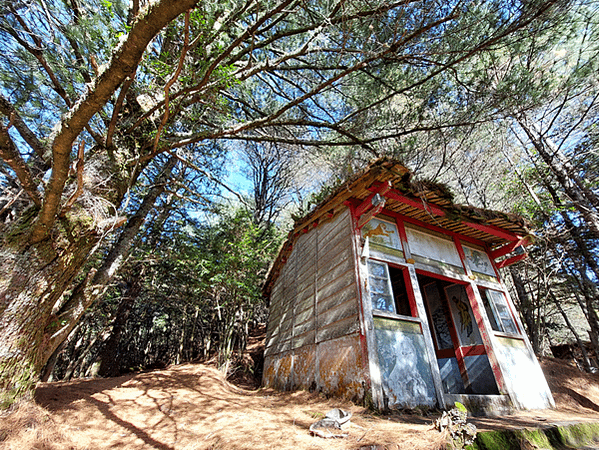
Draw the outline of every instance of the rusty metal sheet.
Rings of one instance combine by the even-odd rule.
[[[300,348],[295,351],[294,357],[293,372],[292,376],[293,380],[293,389],[299,389],[310,390],[315,389],[316,385],[315,379],[316,367],[316,345],[313,344]]]

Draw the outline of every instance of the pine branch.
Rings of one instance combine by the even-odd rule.
[[[26,143],[31,147],[39,159],[44,162],[45,168],[49,167],[47,161],[49,154],[49,150],[36,136],[23,120],[14,107],[6,98],[0,95],[0,112],[7,117]]]
[[[16,174],[22,187],[37,206],[41,206],[42,202],[39,194],[37,190],[37,186],[34,180],[28,165],[21,156],[8,132],[8,128],[0,124],[0,156],[11,168]]]
[[[163,0],[153,3],[149,3],[139,15],[126,38],[115,50],[111,59],[104,71],[99,74],[88,90],[63,118],[51,137],[52,145],[53,165],[51,177],[47,186],[43,206],[33,228],[30,239],[34,243],[43,240],[48,234],[54,223],[68,174],[71,148],[73,143],[92,118],[105,104],[121,84],[135,69],[139,63],[148,44],[164,26],[172,21],[181,13],[195,6],[198,0],[179,0],[175,2]]]

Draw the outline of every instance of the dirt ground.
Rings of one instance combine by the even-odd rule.
[[[422,417],[408,414],[376,415],[360,406],[306,392],[277,392],[267,389],[240,387],[224,380],[222,374],[209,364],[185,364],[161,370],[106,379],[92,379],[40,384],[37,389],[34,403],[24,403],[15,411],[0,418],[0,448],[13,450],[36,449],[40,450],[87,449],[265,449],[442,449],[443,436],[431,427],[435,417]],[[599,421],[599,375],[584,374],[563,361],[545,360],[543,365],[558,406],[554,411],[528,411],[501,419],[475,419],[479,428],[535,426],[558,421],[590,420]],[[325,439],[311,435],[308,427],[332,408],[341,408],[353,412],[351,424],[345,431],[349,437],[335,439]]]

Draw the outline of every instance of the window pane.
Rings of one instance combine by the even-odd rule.
[[[384,295],[389,296],[388,282],[387,278],[382,278],[370,277],[370,284],[371,292]]]
[[[372,262],[369,262],[368,265],[369,270],[369,274],[372,276],[381,277],[386,277],[385,269],[385,265]]]
[[[488,289],[487,294],[489,298],[492,303],[495,310],[501,326],[504,332],[514,334],[518,334],[518,331],[512,316],[508,307],[506,299],[503,293],[495,290]]]
[[[387,296],[383,296],[372,293],[371,295],[372,307],[377,310],[387,311],[389,312],[393,312],[393,305],[391,299],[391,297]]]
[[[369,281],[369,289],[373,309],[391,312],[395,313],[393,298],[389,282],[388,270],[386,264],[369,261],[368,263]]]
[[[481,295],[486,312],[491,325],[491,328],[495,331],[503,331],[499,325],[496,316],[495,318],[495,313],[492,308],[486,293],[488,291],[478,288]]]

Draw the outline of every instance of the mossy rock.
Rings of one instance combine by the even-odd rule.
[[[599,423],[576,423],[578,424],[556,425],[551,427],[535,429],[503,430],[479,432],[476,440],[474,444],[465,448],[475,450],[519,450],[527,448],[554,450],[575,449],[599,440]]]
[[[552,428],[545,431],[547,435],[554,447],[577,447],[599,440],[599,423],[578,423],[565,426],[552,427]]]
[[[500,431],[493,431],[479,432],[475,441],[474,444],[466,447],[467,449],[476,450],[499,450],[520,449],[520,443],[516,438],[515,434],[505,430]]]

